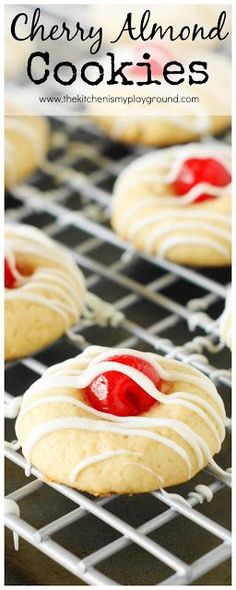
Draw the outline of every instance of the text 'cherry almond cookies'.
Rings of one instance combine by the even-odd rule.
[[[92,322],[101,326],[109,323],[115,327],[122,319],[122,314],[114,309],[112,305],[103,301],[95,295],[87,291],[84,276],[73,260],[62,247],[36,228],[26,225],[7,224],[5,232],[6,255],[5,262],[5,358],[10,360],[31,354],[52,343],[66,333],[73,341],[77,338],[69,329],[80,320],[81,315]]]
[[[131,242],[138,251],[168,259],[177,263],[193,266],[228,266],[231,261],[231,155],[229,146],[216,142],[200,144],[190,144],[156,151],[143,156],[135,160],[122,171],[115,185],[112,207],[112,225],[117,234],[122,238]]]
[[[148,42],[137,42],[132,45],[119,45],[102,57],[99,62],[104,74],[103,85],[92,85],[94,99],[87,102],[88,114],[92,115],[98,127],[113,140],[130,144],[163,147],[197,140],[210,135],[216,135],[226,131],[230,125],[231,100],[230,96],[231,78],[231,65],[227,55],[202,49],[200,58],[196,49],[177,48],[171,43],[147,41]],[[101,97],[101,88],[104,96]]]
[[[220,38],[228,37],[227,33],[230,32],[230,4],[224,5],[196,4],[192,5],[168,4],[151,5],[150,9],[143,5],[119,5],[107,4],[104,11],[101,10],[101,5],[92,4],[88,6],[90,21],[94,25],[103,27],[103,37],[106,43],[114,42],[116,39],[118,43],[134,43],[142,31],[143,37],[147,39],[153,35],[154,42],[160,39],[173,39],[172,44],[179,47],[184,46],[188,52],[190,46],[201,47],[211,49],[218,45],[222,45],[216,29],[219,29],[221,33]],[[201,34],[203,28],[203,39]]]
[[[59,482],[96,495],[105,495],[113,493],[129,494],[149,491],[185,482],[210,463],[215,470],[220,469],[212,458],[220,449],[225,436],[225,414],[224,405],[214,385],[204,374],[184,363],[161,357],[156,354],[127,349],[119,349],[91,346],[78,356],[52,367],[26,391],[16,423],[16,434],[28,463],[38,469],[46,480]]]
[[[49,128],[46,118],[35,115],[31,115],[15,106],[11,100],[6,100],[5,121],[5,186],[7,190],[16,185],[22,182],[36,170],[43,162],[49,146]]]

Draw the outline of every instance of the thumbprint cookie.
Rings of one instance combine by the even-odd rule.
[[[42,163],[49,147],[49,130],[47,120],[43,117],[35,115],[30,115],[21,111],[21,114],[14,114],[20,110],[14,107],[14,104],[8,100],[6,104],[5,125],[5,186],[8,191],[15,185],[22,182],[36,170]]]
[[[84,308],[86,289],[83,274],[63,248],[36,228],[26,225],[6,224],[5,237],[6,250],[5,261],[5,357],[9,360],[28,355],[53,342],[60,337],[74,324],[78,321]]]
[[[36,467],[46,480],[65,484],[95,495],[107,495],[112,493],[129,494],[145,492],[185,482],[209,464],[219,469],[212,456],[219,452],[225,436],[225,412],[224,405],[213,383],[202,373],[186,364],[151,353],[134,350],[90,346],[82,354],[52,367],[26,391],[16,423],[16,434],[28,464]]]
[[[231,159],[229,146],[216,142],[201,144],[191,144],[160,150],[140,157],[123,170],[116,182],[112,207],[112,226],[120,237],[132,243],[137,250],[181,264],[196,266],[228,266],[231,261],[231,174],[230,169]]]
[[[200,63],[198,52],[191,50],[187,52],[163,43],[155,43],[150,41],[137,43],[133,45],[119,45],[115,54],[109,52],[99,62],[110,92],[103,101],[99,100],[101,93],[100,84],[93,86],[93,95],[98,99],[87,103],[88,111],[93,117],[98,127],[113,140],[130,144],[164,147],[198,140],[206,136],[222,133],[229,128],[231,105],[230,101],[231,69],[229,58],[223,54],[203,50]],[[175,68],[181,69],[182,77],[178,74],[177,79],[172,77]],[[207,64],[207,72],[200,64]]]

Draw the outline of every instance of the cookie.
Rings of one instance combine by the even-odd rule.
[[[86,289],[83,274],[63,248],[39,230],[30,226],[9,224],[6,228],[5,235],[6,247],[5,270],[5,359],[10,360],[31,354],[52,343],[60,337],[74,324],[78,321],[85,306]]]
[[[206,376],[187,364],[162,357],[156,354],[127,349],[120,349],[91,346],[78,356],[52,367],[26,391],[16,423],[16,434],[28,463],[36,466],[46,480],[60,482],[95,495],[140,493],[178,484],[189,480],[209,463],[216,465],[211,457],[220,450],[225,434],[225,414],[224,405],[213,384]]]
[[[128,61],[134,65],[124,67],[123,73],[131,84],[123,84],[121,76],[117,76],[116,84],[107,86],[107,93],[101,101],[101,85],[93,86],[93,94],[96,99],[88,101],[87,109],[98,127],[113,140],[129,144],[163,147],[198,140],[206,136],[219,134],[226,131],[230,125],[230,109],[231,67],[228,57],[222,54],[205,50],[201,52],[201,61],[207,63],[209,75],[209,80],[204,84],[188,84],[189,70],[192,61],[199,63],[199,54],[195,51],[185,51],[159,44],[149,43],[138,43],[132,46],[126,45],[118,46],[115,55],[115,70],[123,63]],[[163,80],[163,70],[166,64],[171,61],[176,61],[182,64],[184,68],[184,84],[172,85]],[[108,81],[111,77],[111,58],[109,53],[99,62],[104,70],[104,80]],[[152,79],[161,83],[157,86],[154,82],[146,86],[147,74],[147,63],[150,64]],[[199,81],[199,74],[194,74],[193,78]],[[144,59],[143,55],[151,55],[149,60]],[[145,85],[139,87],[140,82]]]
[[[17,14],[17,10],[15,11],[11,8],[9,6],[5,6],[5,73],[5,77],[8,81],[8,79],[16,78],[23,73],[26,73],[27,63],[28,57],[30,56],[31,52],[35,50],[35,42],[28,39],[26,39],[23,41],[19,41],[14,38],[11,33],[11,26],[13,19]],[[17,29],[17,33],[20,38],[20,36],[24,37],[24,26],[18,21]]]
[[[131,145],[155,147],[167,147],[178,144],[195,141],[209,135],[217,135],[227,130],[231,119],[227,116],[209,116],[205,118],[194,116],[178,118],[172,117],[145,117],[107,116],[92,116],[96,125],[103,132],[113,141]]]
[[[180,264],[195,266],[225,266],[231,263],[231,237],[230,233],[231,221],[231,198],[230,147],[217,141],[201,144],[193,144],[165,149],[150,153],[137,159],[125,168],[118,178],[114,188],[114,196],[112,206],[112,225],[117,234],[122,238],[132,243],[136,249],[147,254],[168,259]]]
[[[13,114],[19,110],[15,108],[13,102],[8,100],[6,105],[5,126],[5,186],[7,190],[23,181],[35,171],[42,163],[49,147],[49,129],[48,124],[45,118],[40,116],[32,115],[22,112],[22,114]]]
[[[231,289],[230,289],[227,296],[225,307],[224,311],[220,318],[219,323],[219,333],[222,340],[231,350],[232,348],[232,296]]]

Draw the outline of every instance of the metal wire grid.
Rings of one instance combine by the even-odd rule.
[[[229,360],[226,351],[218,353],[215,318],[223,307],[227,287],[219,280],[229,281],[228,271],[201,272],[181,267],[165,260],[157,260],[150,256],[138,256],[130,246],[118,238],[109,227],[110,190],[117,173],[141,150],[132,150],[109,144],[84,117],[79,122],[74,116],[52,121],[53,131],[53,147],[41,171],[26,184],[15,189],[8,198],[7,220],[37,224],[51,236],[68,246],[73,257],[86,274],[88,287],[113,303],[115,308],[124,312],[124,319],[118,328],[92,328],[89,320],[75,327],[75,332],[83,334],[84,340],[80,347],[70,343],[65,336],[59,344],[34,356],[7,365],[7,373],[13,383],[22,370],[29,371],[27,386],[46,370],[48,365],[58,362],[57,354],[67,356],[68,345],[76,353],[76,348],[84,348],[90,342],[155,350],[170,357],[184,360],[200,369],[218,384],[228,409],[230,381]],[[79,506],[37,528],[22,518],[6,515],[6,525],[30,543],[59,563],[81,580],[92,585],[122,583],[119,568],[115,568],[111,576],[109,562],[115,554],[118,563],[118,555],[127,555],[128,546],[139,547],[148,555],[156,559],[156,577],[150,584],[168,585],[192,583],[227,559],[231,553],[230,533],[227,527],[219,523],[208,506],[194,508],[199,502],[195,499],[189,499],[189,508],[172,498],[164,496],[159,492],[147,495],[147,501],[156,500],[156,515],[137,526],[111,512],[116,496],[96,500],[63,485],[43,483],[36,469],[32,469],[34,480],[8,494],[9,498],[20,501],[48,485],[57,491],[59,504],[63,495]],[[89,513],[119,533],[119,537],[102,545],[81,558],[53,540],[53,536],[85,518]],[[178,552],[156,541],[155,533],[168,528],[169,523],[173,521],[173,530],[178,531],[178,522],[182,517],[185,523],[198,526],[199,557],[189,563],[178,556]],[[214,493],[213,502],[216,516],[222,492],[229,486],[223,477],[217,477],[207,469],[201,474],[201,483],[207,482]],[[16,451],[6,448],[6,457],[24,469],[26,460]],[[228,468],[230,425],[230,419],[227,425],[226,452],[222,452],[218,462]],[[204,550],[206,533],[213,540],[210,550]],[[16,393],[15,384],[6,395],[7,402]],[[178,487],[178,493],[194,488],[194,483],[190,482],[191,487]],[[140,584],[133,573],[131,584]],[[131,498],[129,502],[130,511],[135,500]],[[100,525],[96,522],[97,532]]]

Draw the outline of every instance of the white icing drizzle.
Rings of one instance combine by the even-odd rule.
[[[146,430],[135,428],[125,428],[104,421],[92,420],[81,418],[63,418],[49,421],[35,427],[24,443],[22,447],[25,457],[29,460],[34,445],[45,436],[55,431],[71,429],[76,429],[99,432],[110,432],[122,435],[145,437],[160,443],[168,447],[182,458],[186,466],[188,479],[191,477],[191,462],[185,450],[179,445],[165,437]]]
[[[189,492],[188,497],[191,498],[195,498],[201,505],[205,500],[210,503],[213,498],[213,493],[211,489],[207,486],[202,484],[199,484],[195,486],[194,491]]]
[[[202,227],[208,229],[211,233],[212,227],[210,221],[213,220],[216,222],[219,221],[223,222],[225,225],[230,226],[230,219],[225,215],[208,211],[209,212],[197,211],[194,215],[194,219],[200,220],[202,219],[206,221],[204,223],[194,222],[193,219],[192,211],[187,210],[181,211],[175,211],[174,215],[181,220],[181,223],[178,223],[178,228],[183,229],[186,224],[182,220],[190,220],[189,226],[193,228],[198,228],[198,229]],[[168,222],[170,215],[170,210],[166,210],[168,211],[163,211],[149,217],[139,221],[133,226],[130,233],[131,237],[135,237],[136,233],[146,225],[153,223],[153,221],[160,221]],[[171,224],[167,223],[163,226],[156,233],[156,237],[163,235],[161,234],[167,232],[172,228]],[[226,239],[228,239],[228,235],[227,231],[219,228],[217,230],[217,235],[224,237]]]
[[[204,328],[207,333],[210,333],[214,327],[215,323],[206,313],[198,311],[190,315],[187,321],[189,330],[194,331],[198,325],[204,325]]]
[[[109,323],[115,327],[121,322],[124,316],[110,304],[103,301],[95,295],[86,291],[85,281],[82,273],[62,247],[35,228],[25,225],[7,224],[6,229],[6,255],[12,273],[18,283],[17,288],[5,289],[5,301],[20,300],[41,305],[54,311],[63,321],[65,331],[72,340],[82,339],[77,335],[71,334],[69,330],[72,324],[76,323],[82,314],[86,320],[103,326]],[[34,256],[45,260],[45,266],[40,266],[36,268],[31,276],[27,277],[21,275],[15,267],[17,255],[29,255],[29,261]]]
[[[204,245],[227,260],[230,254],[231,242],[231,237],[230,233],[231,223],[230,215],[206,208],[202,203],[197,203],[194,208],[188,206],[194,203],[195,199],[204,193],[220,198],[231,195],[231,184],[224,187],[217,187],[209,183],[202,182],[197,184],[184,195],[180,197],[172,195],[158,193],[158,186],[169,185],[175,182],[182,166],[186,159],[195,158],[215,158],[230,172],[230,150],[229,146],[212,142],[207,145],[203,144],[190,144],[186,146],[170,148],[142,156],[128,166],[120,176],[115,184],[113,206],[114,211],[119,205],[120,196],[129,191],[134,191],[136,186],[146,186],[144,193],[137,194],[137,199],[127,206],[126,211],[120,216],[119,226],[129,239],[135,240],[141,232],[150,226],[150,230],[145,237],[144,246],[145,252],[152,253],[158,241],[158,255],[162,257],[166,256],[171,248],[181,245]]]
[[[18,440],[13,440],[15,441],[10,441],[12,442],[5,441],[5,446],[15,451],[16,451],[20,450],[21,446]]]
[[[5,514],[9,514],[18,517],[20,517],[20,510],[18,504],[14,501],[8,498],[5,498],[4,503],[4,512]],[[14,531],[13,530],[13,535],[14,547],[17,552],[19,549],[19,535]]]
[[[183,208],[187,205],[193,204],[198,197],[203,193],[207,193],[218,198],[224,196],[226,193],[226,187],[217,187],[206,182],[202,182],[197,184],[193,187],[184,195],[177,197],[173,195],[169,195],[165,194],[164,196],[156,194],[154,198],[155,198],[155,203],[166,208],[167,206],[177,208]],[[146,182],[152,180],[156,183],[160,183],[162,182],[158,176],[155,178],[147,178]],[[148,196],[142,195],[144,205],[147,200]],[[144,180],[142,177],[142,181]]]
[[[137,469],[137,467],[140,468],[148,473],[149,473],[159,480],[162,484],[164,480],[164,478],[163,477],[156,473],[156,472],[146,465],[142,463],[138,462],[130,461],[128,461],[124,464],[127,465],[134,465]]]
[[[65,333],[70,340],[77,343],[81,348],[82,350],[86,345],[86,341],[83,335],[79,333],[74,332],[72,328],[68,328]]]
[[[70,479],[71,483],[72,482],[76,481],[77,476],[82,470],[91,465],[93,465],[97,463],[102,462],[107,459],[115,456],[126,455],[133,455],[140,456],[140,453],[136,452],[133,452],[125,450],[117,450],[115,451],[108,451],[92,456],[88,457],[88,458],[81,461],[75,466],[71,472]],[[135,465],[139,465],[139,463],[134,463]]]
[[[232,481],[232,477],[231,470],[229,469],[224,470],[217,464],[216,463],[213,458],[209,461],[209,462],[208,468],[213,474],[222,476],[223,478],[224,479],[228,481]]]
[[[213,353],[216,353],[222,350],[222,344],[219,342],[214,342],[210,336],[196,336],[193,340],[193,345],[200,350],[204,349],[205,347],[209,352]]]
[[[161,132],[161,138],[165,132],[162,128],[163,120],[166,127],[166,134],[172,141],[172,135],[179,129],[186,132],[186,140],[192,135],[207,135],[214,131],[210,107],[211,103],[214,103],[214,112],[218,114],[222,112],[230,111],[228,94],[226,89],[230,82],[230,66],[227,57],[207,51],[203,55],[206,62],[210,62],[210,69],[216,74],[212,77],[210,88],[198,89],[200,100],[188,103],[188,116],[178,115],[176,106],[168,101],[168,105],[164,104],[160,105],[156,104],[156,84],[140,88],[142,100],[146,101],[151,96],[154,102],[147,107],[144,103],[142,109],[140,105],[132,107],[131,117],[121,115],[128,112],[121,107],[119,113],[115,112],[111,105],[102,106],[98,113],[94,106],[90,104],[90,110],[96,117],[99,125],[99,114],[102,114],[101,127],[109,117],[108,128],[114,138],[122,140],[124,132],[134,127],[141,130],[145,136],[146,127],[157,126],[157,138],[158,136],[158,124],[160,120]],[[118,48],[120,62],[128,60],[135,65],[138,58],[137,48],[123,42]],[[135,84],[140,78],[140,72],[127,67],[127,72]],[[155,61],[155,43],[149,43],[147,48]],[[107,74],[109,75],[109,61],[106,57],[101,62]],[[130,86],[123,87],[123,97],[127,98],[130,92]],[[168,91],[172,99],[176,92],[174,87],[169,87]],[[141,59],[146,47],[140,47],[139,52],[139,59]],[[177,51],[176,58],[183,62],[183,54]],[[188,93],[194,97],[194,89],[190,87]],[[178,88],[178,94],[182,95],[184,89]],[[160,62],[159,48],[156,61]],[[114,90],[114,95],[117,100],[117,90]],[[157,78],[163,77],[161,71]],[[190,56],[184,55],[184,61]],[[161,85],[160,90],[162,96],[162,89]],[[184,132],[182,135],[184,140]]]
[[[172,223],[167,223],[158,228],[151,231],[146,242],[145,251],[151,252],[156,241],[164,237],[165,239],[165,234],[176,233],[175,237],[172,236],[166,239],[164,243],[160,248],[159,253],[160,256],[164,256],[170,247],[177,243],[178,245],[181,237],[181,243],[188,243],[186,244],[194,243],[199,244],[199,237],[194,238],[188,235],[185,239],[181,236],[182,230],[186,230],[186,219],[188,224],[188,229],[194,235],[198,234],[198,230],[207,230],[205,231],[213,237],[200,239],[201,245],[205,243],[206,244],[212,246],[213,242],[216,251],[217,250],[227,257],[229,252],[230,243],[230,234],[225,230],[212,226],[212,219],[210,223],[192,221],[188,221],[189,216],[181,215],[182,221],[175,224],[175,230],[173,230],[174,224]],[[227,247],[219,245],[218,237],[222,238],[229,243]],[[133,227],[133,234],[138,232],[140,228],[137,228],[137,223]],[[150,222],[152,223],[155,221],[154,214]],[[156,216],[156,221],[159,222],[159,215]],[[149,224],[144,222],[144,226]]]
[[[226,299],[225,308],[223,312],[218,321],[219,325],[219,330],[220,336],[223,342],[225,342],[230,349],[232,346],[232,295],[231,288],[228,288],[228,291]]]
[[[32,466],[30,462],[31,461],[27,461],[27,463],[25,467],[25,475],[26,477],[30,477],[31,473],[31,470]]]
[[[133,416],[121,417],[106,413],[100,412],[74,396],[70,390],[82,390],[90,384],[94,378],[109,371],[118,371],[128,376],[154,398],[163,404],[176,404],[187,408],[201,417],[214,436],[219,450],[225,435],[225,423],[226,417],[223,403],[214,386],[206,377],[191,367],[184,366],[184,371],[179,372],[179,363],[171,360],[171,370],[168,365],[168,361],[152,353],[146,353],[129,349],[115,349],[92,346],[87,348],[83,353],[74,358],[49,368],[41,378],[32,385],[25,393],[21,410],[16,423],[16,430],[20,429],[21,422],[29,412],[45,404],[56,404],[61,403],[68,407],[72,405],[86,412],[85,417],[71,415],[65,411],[65,415],[39,424],[32,429],[23,444],[23,452],[29,463],[33,446],[48,434],[58,430],[77,429],[99,432],[111,432],[118,435],[123,435],[145,437],[162,444],[169,448],[182,459],[186,467],[187,477],[191,477],[192,470],[191,457],[184,448],[169,437],[157,433],[158,428],[164,428],[177,434],[191,449],[197,461],[200,470],[206,461],[210,462],[212,454],[204,438],[200,437],[196,432],[181,420],[151,416]],[[200,394],[183,391],[177,391],[168,395],[164,394],[156,388],[151,380],[138,370],[115,361],[108,361],[112,356],[124,354],[146,360],[156,368],[161,378],[168,382],[181,382],[188,383],[198,388],[207,395],[208,400],[202,398]],[[100,459],[105,460],[104,454],[81,461],[74,467],[70,475],[71,481],[75,481],[77,474],[84,468]],[[58,389],[69,389],[68,393],[57,393]],[[115,454],[124,452],[123,448],[114,450]],[[142,464],[142,469],[149,467]],[[94,418],[89,418],[90,413]],[[155,472],[156,477],[161,477]]]
[[[12,419],[17,417],[19,413],[22,403],[23,396],[18,396],[14,398],[13,398],[10,402],[4,405],[4,416],[7,418],[12,418]]]
[[[216,158],[229,173],[231,172],[231,150],[229,146],[216,141],[211,141],[206,144],[202,143],[189,143],[183,146],[173,146],[169,148],[151,152],[143,155],[132,162],[122,173],[118,178],[115,185],[115,192],[119,191],[121,183],[124,186],[124,180],[126,186],[130,188],[137,183],[137,176],[132,174],[136,172],[141,180],[158,182],[162,184],[170,184],[174,183],[178,176],[183,164],[187,159],[198,158]],[[159,172],[163,167],[168,172]]]
[[[11,270],[14,269],[14,263],[17,254],[29,255],[29,261],[32,256],[39,257],[45,259],[45,267],[41,266],[35,269],[32,275],[27,278],[21,276],[18,287],[13,289],[5,289],[5,301],[22,300],[40,304],[53,310],[63,319],[66,329],[74,322],[76,322],[84,308],[85,290],[85,284],[83,275],[63,249],[37,229],[30,226],[22,225],[6,225],[6,240],[8,259]],[[48,267],[47,264],[55,263],[55,267]],[[53,298],[48,296],[53,294]],[[9,258],[9,252],[12,254]],[[15,278],[19,279],[19,275]]]
[[[203,310],[207,310],[209,304],[208,301],[208,297],[204,295],[203,297],[195,298],[189,300],[187,306],[189,310],[193,312]]]
[[[172,499],[182,503],[188,506],[189,508],[189,505],[186,499],[180,495],[178,494],[167,492],[165,489],[161,488],[160,489],[162,495],[168,499],[172,500]]]
[[[210,450],[205,442],[203,442],[197,434],[194,437],[190,428],[186,424],[182,424],[180,421],[171,419],[163,419],[143,417],[121,417],[112,415],[112,414],[100,412],[71,396],[53,395],[55,396],[46,396],[28,404],[23,408],[18,419],[18,425],[25,415],[33,409],[41,405],[53,403],[64,403],[71,404],[88,412],[88,413],[101,418],[109,422],[120,423],[121,427],[127,422],[130,427],[134,425],[148,428],[149,427],[166,427],[178,433],[191,447],[196,455],[200,469],[203,465],[203,461],[204,455],[211,459],[211,455]]]
[[[146,359],[157,368],[155,361],[155,355],[147,353],[142,353],[134,351],[130,349],[108,349],[106,356],[102,355],[96,363],[91,362],[85,370],[77,370],[65,377],[66,373],[62,372],[62,376],[54,377],[53,371],[49,370],[37,381],[28,389],[24,396],[24,400],[35,393],[52,388],[60,386],[78,389],[83,389],[89,385],[93,379],[102,373],[116,370],[128,376],[140,385],[140,378],[142,381],[142,388],[146,390],[148,394],[155,398],[159,402],[168,404],[172,403],[177,397],[179,402],[179,396],[183,395],[186,399],[187,393],[176,392],[169,397],[157,390],[150,379],[132,367],[113,361],[105,362],[110,356],[120,354],[130,354],[139,358]],[[215,395],[215,388],[210,382],[206,384],[205,376],[199,376],[198,372],[190,376],[187,372],[181,374],[185,382],[195,384],[200,387],[211,397],[218,406],[221,417],[225,417],[224,405],[220,397]],[[161,378],[167,381],[179,380],[180,376],[179,372],[172,370],[171,375],[158,364],[158,371]],[[192,394],[190,394],[190,399],[193,399]],[[82,353],[80,358],[86,353]]]
[[[179,235],[174,237],[171,237],[165,240],[165,241],[160,248],[158,253],[160,257],[164,257],[170,249],[181,244],[182,245],[186,244],[187,245],[194,245],[199,246],[199,240],[201,246],[206,246],[211,249],[220,254],[227,259],[229,255],[229,249],[226,247],[220,244],[217,240],[213,240],[212,238],[194,237],[189,235],[185,237]]]
[[[188,494],[188,498],[190,499],[192,498],[197,500],[197,502],[201,504],[206,500],[210,503],[213,498],[213,493],[209,486],[203,485],[204,484],[199,484],[195,486],[194,491],[189,492]],[[168,492],[165,490],[161,488],[160,490],[163,496],[171,500],[176,500],[179,502],[183,503],[189,507],[190,507],[190,505],[188,501],[182,496],[178,494]]]
[[[93,293],[87,292],[86,297],[86,307],[83,316],[91,321],[102,327],[108,324],[109,322],[112,327],[117,327],[121,323],[124,318],[123,312],[116,310],[114,306],[102,300],[96,295]]]

